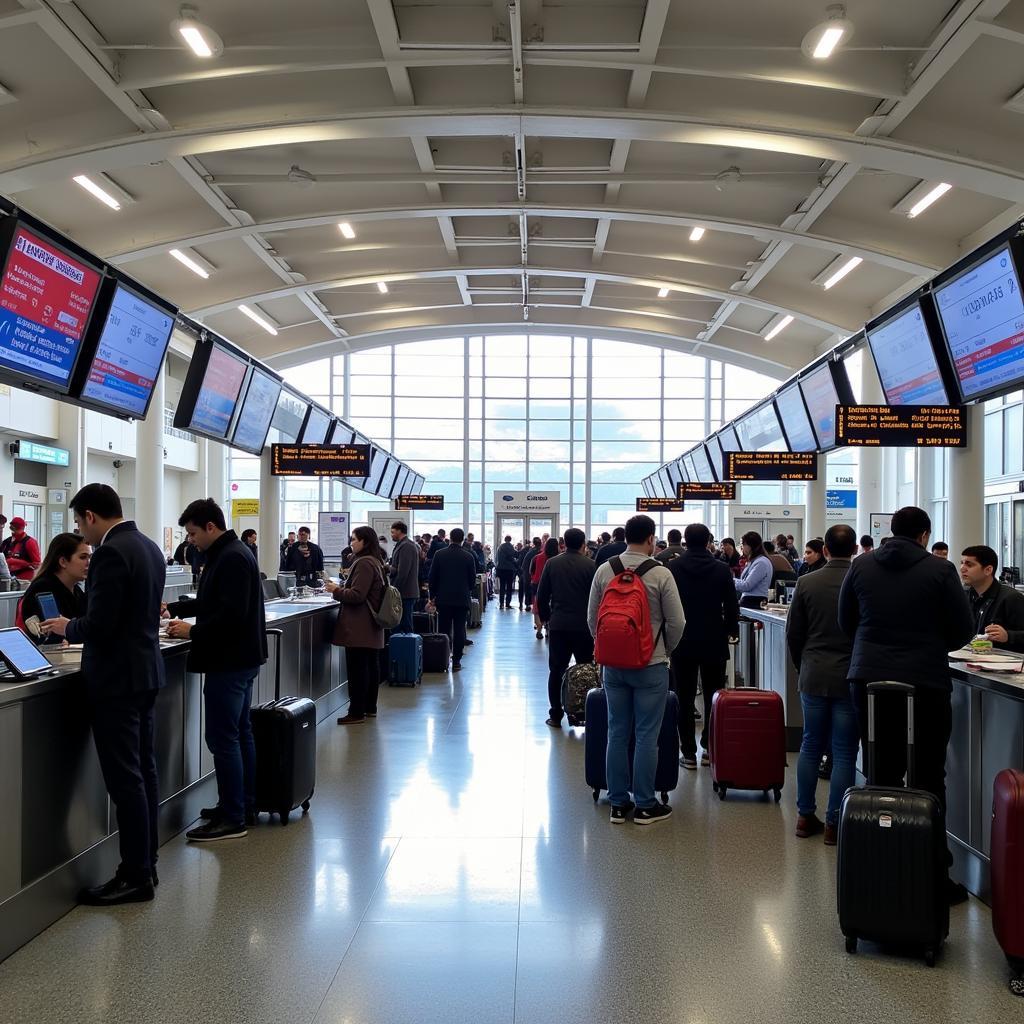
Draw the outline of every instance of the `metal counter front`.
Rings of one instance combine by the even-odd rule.
[[[88,723],[86,703],[77,667],[64,667],[44,678],[21,683],[0,683],[0,811],[5,825],[0,834],[0,961],[74,907],[78,890],[109,878],[119,862],[115,812],[107,796]],[[187,642],[179,641],[165,645],[166,685],[157,698],[156,750],[161,796],[159,825],[162,844],[196,819],[201,807],[217,800],[212,758],[204,742],[203,676],[186,671]],[[343,650],[330,644],[339,608],[335,602],[279,602],[267,603],[267,627],[281,628],[281,694],[310,697],[316,701],[318,722],[330,717],[347,701],[347,675]],[[270,637],[270,660],[260,673],[253,697],[254,703],[274,699],[274,645],[280,641]]]

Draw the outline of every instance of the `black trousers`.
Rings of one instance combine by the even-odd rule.
[[[106,788],[116,809],[121,861],[119,873],[135,883],[148,882],[158,856],[158,813],[159,801],[157,768],[155,756],[155,705],[158,691],[151,691],[95,701],[91,707],[92,729]]]
[[[363,717],[368,713],[374,714],[377,710],[377,700],[380,677],[380,651],[374,648],[346,647],[345,651],[348,674],[350,705],[349,714],[355,717]]]
[[[514,569],[497,570],[499,581],[499,603],[503,606],[510,606],[512,598],[515,578],[516,574]]]
[[[438,623],[438,629],[440,633],[448,635],[452,642],[452,652],[453,662],[460,662],[465,648],[469,608],[447,605],[437,605]]]
[[[561,680],[573,657],[577,664],[593,663],[594,647],[594,639],[588,630],[549,630],[548,638],[549,644],[548,654],[549,668],[548,690],[549,694],[549,716],[556,721],[560,721],[564,714],[561,702]]]
[[[918,686],[914,694],[914,716],[915,758],[914,787],[934,793],[945,810],[946,802],[945,771],[946,754],[952,727],[951,693],[945,690]],[[906,699],[900,694],[879,694],[876,699],[876,762],[871,780],[874,784],[901,787],[906,770],[907,732]],[[862,739],[863,767],[868,768],[867,739],[868,735],[867,690],[864,683],[853,683],[854,699],[857,706]]]
[[[726,661],[716,659],[703,660],[675,653],[671,657],[672,675],[672,684],[679,700],[680,708],[678,723],[681,752],[688,757],[696,757],[694,705],[699,678],[702,685],[704,707],[701,738],[701,747],[708,750],[708,732],[714,693],[726,685]]]

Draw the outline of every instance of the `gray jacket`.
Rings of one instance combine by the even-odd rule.
[[[390,572],[393,584],[399,591],[403,599],[414,599],[420,597],[419,574],[419,565],[420,561],[418,547],[412,540],[407,537],[397,543],[392,552]]]
[[[786,629],[787,644],[794,663],[799,672],[799,691],[810,695],[837,698],[849,695],[848,674],[852,649],[852,639],[840,629],[838,621],[839,594],[851,564],[851,559],[834,558],[818,571],[804,575],[798,581],[789,611]]]

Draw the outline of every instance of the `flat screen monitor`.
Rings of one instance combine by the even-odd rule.
[[[697,482],[706,483],[712,483],[716,482],[713,474],[711,464],[705,446],[702,444],[696,447],[691,454],[697,474]]]
[[[244,356],[220,342],[207,339],[197,343],[189,368],[174,422],[175,426],[216,440],[226,440],[250,364]]]
[[[297,443],[300,434],[309,408],[309,402],[288,388],[284,386],[281,390],[276,409],[271,424],[272,429],[276,432],[276,439],[278,443],[292,444]]]
[[[794,383],[778,393],[775,400],[781,422],[788,444],[788,450],[795,452],[807,452],[817,450],[817,439],[804,403],[798,384]]]
[[[737,431],[743,452],[771,451],[786,451],[786,444],[778,418],[772,403],[766,402],[737,421]]]
[[[307,444],[322,444],[326,442],[327,435],[332,423],[332,417],[327,411],[316,405],[311,405],[300,439],[300,443]]]
[[[677,459],[667,464],[666,468],[668,472],[670,487],[670,496],[674,496],[676,492],[678,485],[682,480],[682,470]]]
[[[887,404],[894,405],[949,405],[949,397],[941,373],[936,352],[919,299],[915,297],[911,302],[902,304],[892,313],[869,324],[866,330],[869,345],[878,373]]]
[[[667,467],[663,467],[658,470],[658,475],[660,491],[662,496],[667,497],[671,496],[673,487],[670,474],[669,473]]]
[[[376,493],[384,497],[392,497],[398,474],[401,464],[392,458],[389,461]]]
[[[1018,389],[1024,381],[1024,302],[1021,295],[1020,277],[1010,242],[1005,242],[993,252],[989,251],[947,280],[937,279],[932,292],[962,401],[972,402]]]
[[[274,416],[277,409],[281,388],[280,380],[254,365],[251,371],[247,388],[239,411],[231,438],[231,445],[258,456],[262,451]]]
[[[388,455],[383,451],[378,448],[374,447],[371,452],[371,465],[370,472],[363,486],[366,491],[373,493],[378,493],[378,489],[389,459]]]
[[[408,493],[408,486],[412,475],[408,467],[401,466],[391,493],[393,497],[403,495]]]
[[[11,223],[0,281],[0,367],[6,377],[17,382],[65,394],[69,392],[73,375],[99,291],[102,275],[99,267],[84,260],[42,232],[17,221]]]
[[[425,485],[425,477],[418,474],[416,474],[410,493],[418,495],[422,493]]]
[[[716,482],[724,480],[722,453],[722,447],[719,439],[719,435],[713,435],[706,441],[706,446],[712,469]]]
[[[693,458],[692,453],[688,453],[683,458],[683,464],[685,469],[687,482],[698,482],[698,477],[697,472]]]
[[[374,449],[369,440],[358,432],[354,432],[354,435],[352,443],[358,445],[367,445],[371,447],[371,463]],[[363,488],[366,486],[366,478],[347,478],[345,481],[346,483],[356,487]]]
[[[147,296],[121,282],[110,281],[101,293],[87,343],[87,358],[82,360],[73,391],[82,403],[103,412],[127,418],[145,419],[155,384],[161,372],[177,314],[174,306]],[[106,300],[105,314],[101,313]]]
[[[818,451],[825,452],[835,448],[835,417],[837,404],[853,404],[853,395],[844,364],[838,361],[830,360],[820,365],[798,381],[817,440]]]
[[[641,482],[641,486],[645,496],[648,497],[653,497],[652,490],[650,482],[650,477],[644,478]]]
[[[346,424],[343,421],[335,420],[328,443],[348,445],[353,443],[355,436],[355,432]]]
[[[721,429],[718,434],[723,452],[742,451],[743,449],[736,430],[734,424],[729,424]]]

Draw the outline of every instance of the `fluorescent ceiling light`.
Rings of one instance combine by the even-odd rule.
[[[821,283],[824,290],[829,290],[846,276],[860,265],[863,261],[861,257],[856,256],[850,258],[844,262],[836,269]]]
[[[237,308],[253,321],[270,334],[276,336],[278,333],[277,329],[265,318],[246,305],[241,303]]]
[[[669,293],[669,289],[666,287],[661,287],[658,293],[658,297],[663,299],[667,297]]]
[[[691,231],[689,237],[690,241],[697,242],[702,238],[705,232],[705,228],[701,226],[694,226]]]
[[[111,209],[117,211],[121,210],[121,202],[86,175],[77,175],[72,180],[77,184]]]
[[[218,34],[208,26],[198,20],[198,11],[194,6],[185,5],[180,8],[180,17],[171,23],[172,32],[181,38],[196,56],[204,59],[220,55],[223,51],[223,42]]]
[[[382,281],[378,281],[377,284],[378,291],[382,294],[387,294],[389,290],[386,282]]]
[[[351,225],[347,222],[343,222],[339,224],[339,229],[345,238],[351,240],[356,237],[355,232]]]
[[[204,279],[208,279],[213,268],[204,260],[202,265],[199,261],[198,253],[187,254],[179,249],[171,249],[168,254],[194,273]]]
[[[801,48],[804,54],[816,60],[825,60],[832,56],[838,46],[849,41],[853,34],[854,24],[847,19],[844,4],[832,4],[826,8],[826,19],[810,30],[803,39]]]
[[[949,191],[953,187],[948,183],[938,183],[914,204],[907,213],[908,218],[914,218],[916,217]]]
[[[815,59],[823,60],[828,58],[842,39],[844,35],[844,29],[841,27],[832,27],[826,29],[822,34],[820,39],[812,54]]]
[[[764,336],[764,340],[768,342],[774,339],[778,334],[792,323],[795,318],[791,315],[785,315]]]
[[[179,33],[186,43],[198,57],[208,58],[213,56],[213,51],[206,41],[198,28],[192,25],[184,25],[179,28]]]

